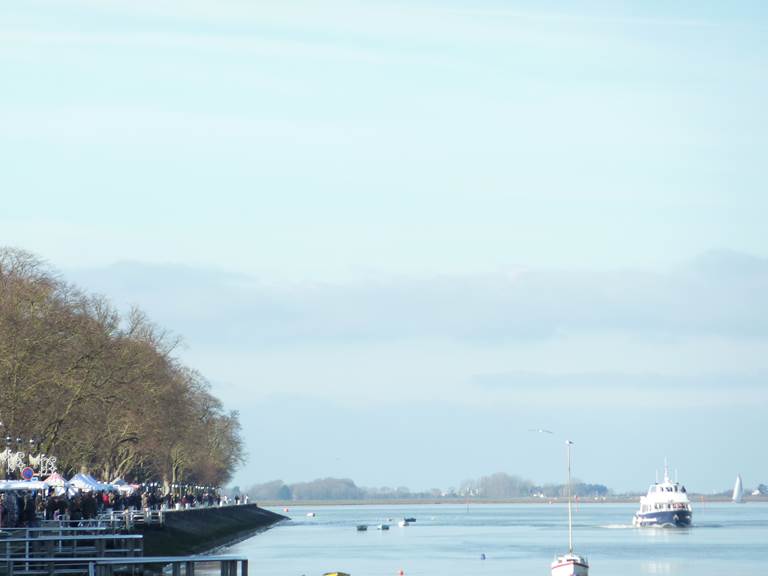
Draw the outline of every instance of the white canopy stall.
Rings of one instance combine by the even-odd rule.
[[[55,496],[60,496],[66,493],[70,486],[68,481],[61,475],[57,472],[54,472],[47,477],[44,481],[49,487],[53,488]]]
[[[120,478],[115,478],[110,484],[113,489],[118,491],[124,494],[129,494],[133,492],[136,488],[132,485],[127,483],[124,479]]]
[[[68,481],[62,476],[58,472],[54,472],[43,481],[50,486],[55,487],[64,487],[68,485]]]
[[[88,474],[77,474],[69,480],[70,487],[79,490],[86,492],[97,491],[108,491],[114,489],[109,485],[100,482]]]
[[[28,491],[37,490],[47,490],[48,484],[43,481],[34,481],[6,480],[4,481],[0,481],[0,491],[17,491],[30,490]]]

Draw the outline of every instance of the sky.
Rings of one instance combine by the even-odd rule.
[[[726,490],[740,472],[747,488],[768,480],[762,457],[768,374],[768,254],[764,218],[768,212],[764,152],[768,144],[768,5],[762,2],[439,1],[32,0],[0,6],[0,244],[31,250],[83,289],[105,295],[122,309],[138,304],[159,324],[185,339],[178,356],[204,374],[227,407],[240,411],[250,460],[234,477],[240,486],[277,479],[293,482],[328,476],[351,478],[363,486],[447,487],[500,470],[545,483],[563,478],[564,437],[576,441],[575,474],[618,490],[643,490],[667,458],[692,491]],[[555,439],[527,432],[539,426],[557,431]]]

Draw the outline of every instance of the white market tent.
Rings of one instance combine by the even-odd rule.
[[[128,484],[124,479],[120,478],[115,478],[110,484],[112,488],[122,493],[128,494],[133,492],[136,488],[132,485]]]
[[[92,476],[86,475],[95,487],[96,490],[110,491],[115,489],[111,485],[107,483],[103,483],[97,480]]]
[[[70,488],[86,492],[108,490],[114,489],[109,484],[105,484],[98,481],[88,474],[77,474],[69,480]]]
[[[43,481],[50,486],[55,487],[64,487],[69,483],[66,479],[58,473],[54,472]]]
[[[8,481],[0,481],[0,491],[9,491],[32,490],[46,490],[48,487],[48,483],[41,481],[23,481],[12,480]]]

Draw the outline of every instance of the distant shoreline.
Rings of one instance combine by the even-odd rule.
[[[471,499],[467,500],[453,499],[391,499],[341,500],[292,500],[288,501],[268,500],[258,501],[260,507],[299,507],[388,505],[400,506],[415,505],[458,505],[463,506],[505,504],[548,504],[565,503],[567,498],[561,497],[559,498],[525,498],[503,499]],[[577,500],[578,504],[599,504],[632,503],[638,502],[641,494],[624,496],[608,497],[604,499],[593,499],[581,498]],[[730,502],[732,498],[725,496],[710,496],[698,494],[690,494],[691,504]],[[745,496],[744,503],[768,503],[768,496]]]

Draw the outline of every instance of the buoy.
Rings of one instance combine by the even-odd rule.
[[[481,557],[480,555],[481,560],[485,560],[486,559],[486,555],[483,553],[481,553]]]
[[[282,510],[284,510],[284,512],[289,512],[289,508],[286,507]]]
[[[400,569],[399,574],[399,576],[404,576],[404,572],[403,569]]]

